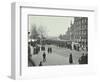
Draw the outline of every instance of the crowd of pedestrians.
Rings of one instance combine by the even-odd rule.
[[[38,55],[40,51],[42,51],[41,55],[42,55],[42,59],[44,60],[40,61],[39,66],[42,66],[43,65],[43,62],[46,62],[47,53],[49,54],[52,53],[52,47],[49,47],[46,50],[45,45],[38,45],[38,44],[34,44],[34,47],[33,44],[30,43],[28,44],[28,56],[30,56],[31,55],[32,56],[32,55]],[[30,62],[30,57],[27,58],[29,59]],[[32,51],[33,53],[31,53]],[[31,48],[32,47],[32,49]],[[48,52],[46,53],[46,52]],[[31,62],[32,62],[32,61]]]
[[[38,45],[34,44],[34,47],[33,44],[28,44],[28,53],[29,57],[31,55],[31,56],[34,55],[38,55],[39,52],[42,51],[41,56],[42,54],[42,61],[40,61],[39,66],[43,66],[43,63],[47,62],[47,54],[51,54],[52,52],[52,47],[51,46],[47,47],[47,50],[45,46],[46,45]],[[78,59],[78,63],[81,64],[87,64],[88,62],[88,54],[84,54],[84,52],[81,57]],[[69,59],[69,64],[74,64],[73,58],[73,54],[71,53],[70,52]],[[74,49],[78,51],[79,51],[79,47],[76,47],[74,44]],[[67,45],[67,48],[70,48],[72,51],[72,49],[71,45]],[[34,48],[33,49],[32,51],[30,47],[30,46]],[[30,53],[33,51],[33,54]],[[30,60],[31,62],[30,58],[28,58]],[[33,65],[35,65],[34,62]],[[60,47],[60,46],[59,45],[59,47]]]

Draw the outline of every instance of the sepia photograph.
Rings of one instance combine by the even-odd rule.
[[[28,67],[44,66],[48,66],[65,65],[81,65],[88,64],[88,17],[83,17],[65,16],[41,15],[28,15],[28,30],[27,35],[28,33],[28,43],[27,41],[28,47]]]

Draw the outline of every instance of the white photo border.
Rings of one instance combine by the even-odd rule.
[[[23,38],[22,34],[23,36],[22,27],[22,21],[23,23],[22,19],[23,21],[22,16],[22,10],[23,8],[28,9],[32,8],[33,9],[44,9],[49,10],[49,8],[52,12],[53,10],[62,11],[73,11],[71,12],[75,11],[80,12],[80,11],[83,12],[87,11],[85,12],[90,12],[94,15],[91,16],[93,16],[92,21],[93,24],[91,32],[93,32],[93,31],[95,24],[94,22],[95,20],[95,11],[94,7],[93,9],[86,8],[88,9],[80,8],[81,9],[76,8],[76,9],[71,8],[65,9],[67,8],[56,8],[40,7],[35,7],[31,4],[30,6],[30,4],[22,3],[15,3],[14,5],[16,10],[15,11],[15,20],[14,18],[15,22],[15,32],[16,30],[15,35],[15,41],[16,39],[15,48],[15,60],[13,60],[15,64],[14,71],[15,75],[14,78],[17,79],[28,79],[37,78],[37,75],[40,79],[42,76],[42,74],[49,74],[45,76],[42,77],[55,76],[60,76],[60,74],[63,75],[67,75],[65,74],[68,73],[67,76],[68,74],[71,75],[69,74],[73,75],[75,74],[76,76],[77,72],[79,72],[79,75],[83,71],[82,67],[83,68],[85,67],[89,69],[88,70],[84,70],[84,73],[87,74],[87,72],[90,73],[94,73],[95,70],[94,65],[95,64],[91,65],[91,70],[90,67],[88,68],[88,65],[79,66],[75,65],[71,66],[68,65],[67,67],[65,66],[47,66],[47,67],[45,66],[40,68],[38,67],[31,68],[35,70],[36,71],[30,71],[32,72],[36,72],[34,73],[38,72],[37,73],[35,78],[34,74],[32,75],[29,73],[27,73],[24,75],[25,72],[23,72],[24,69],[23,64],[22,58],[23,60],[22,51],[23,47],[22,46],[22,39],[23,41],[22,36]],[[71,68],[73,72],[72,73],[67,72],[69,71],[64,71],[65,69],[62,68],[66,68],[70,69]],[[81,70],[79,71],[75,72],[73,71],[77,71],[75,70],[76,69],[78,68]],[[60,68],[61,69],[62,69],[64,70],[62,70],[63,74],[61,74]],[[53,70],[54,69],[57,71],[51,71],[49,70]],[[88,34],[88,38],[90,35],[90,34]],[[77,68],[73,69],[73,67],[75,67]],[[48,72],[49,73],[44,73],[44,72]],[[56,73],[55,74],[52,72],[56,72]],[[88,25],[88,27],[90,31],[90,29]],[[92,54],[92,58],[94,57]],[[25,26],[28,28],[27,26],[29,25]],[[58,71],[60,72],[58,73],[57,73]],[[87,32],[89,33],[89,31]],[[88,46],[90,46],[89,44]],[[90,53],[89,51],[88,53]],[[59,70],[57,70],[58,68]],[[90,72],[89,70],[90,68]],[[94,17],[94,20],[93,19]],[[90,39],[91,41],[91,38]],[[40,70],[42,71],[39,71]],[[45,70],[47,71],[44,71]],[[41,73],[38,73],[39,72]],[[53,73],[50,73],[51,72]],[[38,76],[39,75],[41,76]]]

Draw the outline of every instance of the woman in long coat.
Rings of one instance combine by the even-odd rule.
[[[69,59],[69,63],[72,64],[73,62],[72,54],[70,54]]]

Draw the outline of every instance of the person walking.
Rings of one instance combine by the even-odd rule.
[[[46,62],[46,53],[44,51],[43,56],[43,62]]]
[[[72,52],[69,57],[69,63],[72,64],[73,63]]]

